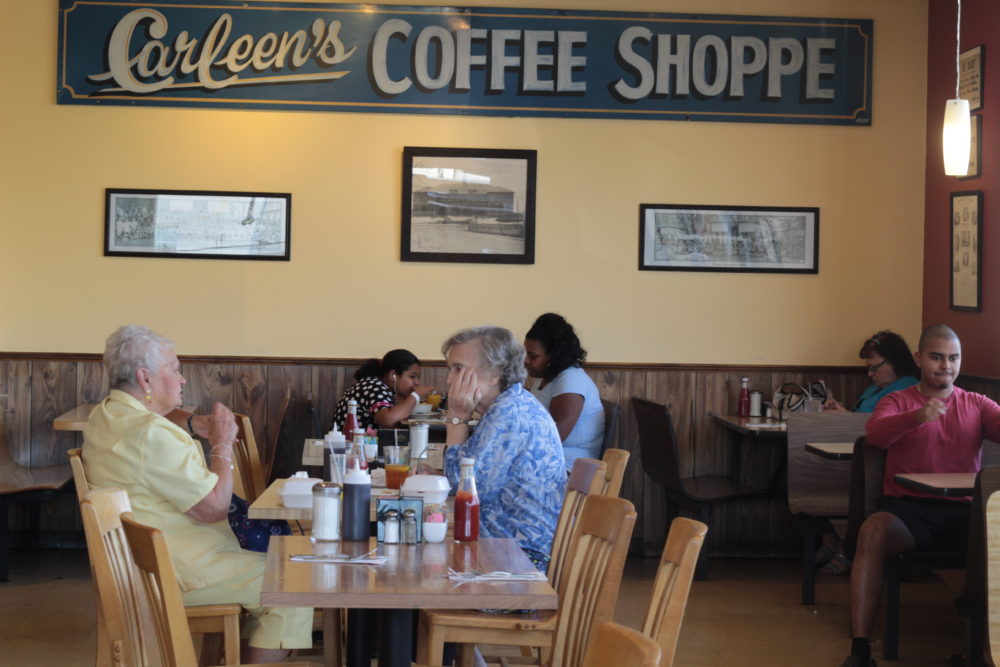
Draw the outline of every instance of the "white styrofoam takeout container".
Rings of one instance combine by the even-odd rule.
[[[292,476],[286,479],[279,494],[283,505],[287,508],[303,509],[312,507],[312,488],[317,483],[323,482],[322,479],[309,477],[307,472],[299,471]]]
[[[451,488],[447,478],[439,475],[421,475],[407,476],[401,487],[400,492],[402,497],[419,497],[430,503],[445,503]]]

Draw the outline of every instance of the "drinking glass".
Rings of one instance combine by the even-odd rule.
[[[409,454],[410,450],[409,446],[402,446],[386,445],[384,449],[386,477],[386,488],[391,489],[399,489],[409,472]]]

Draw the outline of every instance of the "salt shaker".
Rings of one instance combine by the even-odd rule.
[[[400,541],[400,523],[398,510],[393,509],[387,510],[384,522],[384,544],[398,544]]]
[[[403,512],[402,527],[402,535],[401,542],[404,544],[417,544],[417,531],[416,514],[413,509],[407,509]]]
[[[340,515],[341,485],[332,483],[322,482],[314,485],[312,489],[313,497],[313,524],[312,533],[310,538],[312,542],[324,542],[340,540]]]

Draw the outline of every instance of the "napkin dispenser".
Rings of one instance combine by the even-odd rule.
[[[286,479],[279,494],[283,505],[287,508],[302,509],[311,508],[313,503],[312,496],[312,488],[317,483],[324,482],[321,479],[309,477],[307,472],[302,471],[298,471],[293,476]]]
[[[401,496],[421,498],[428,503],[445,503],[451,489],[447,478],[443,476],[418,474],[407,477],[401,487]]]

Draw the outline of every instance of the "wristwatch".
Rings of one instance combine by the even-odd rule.
[[[465,419],[455,416],[453,416],[446,419],[446,424],[457,425],[468,424],[470,419]]]

